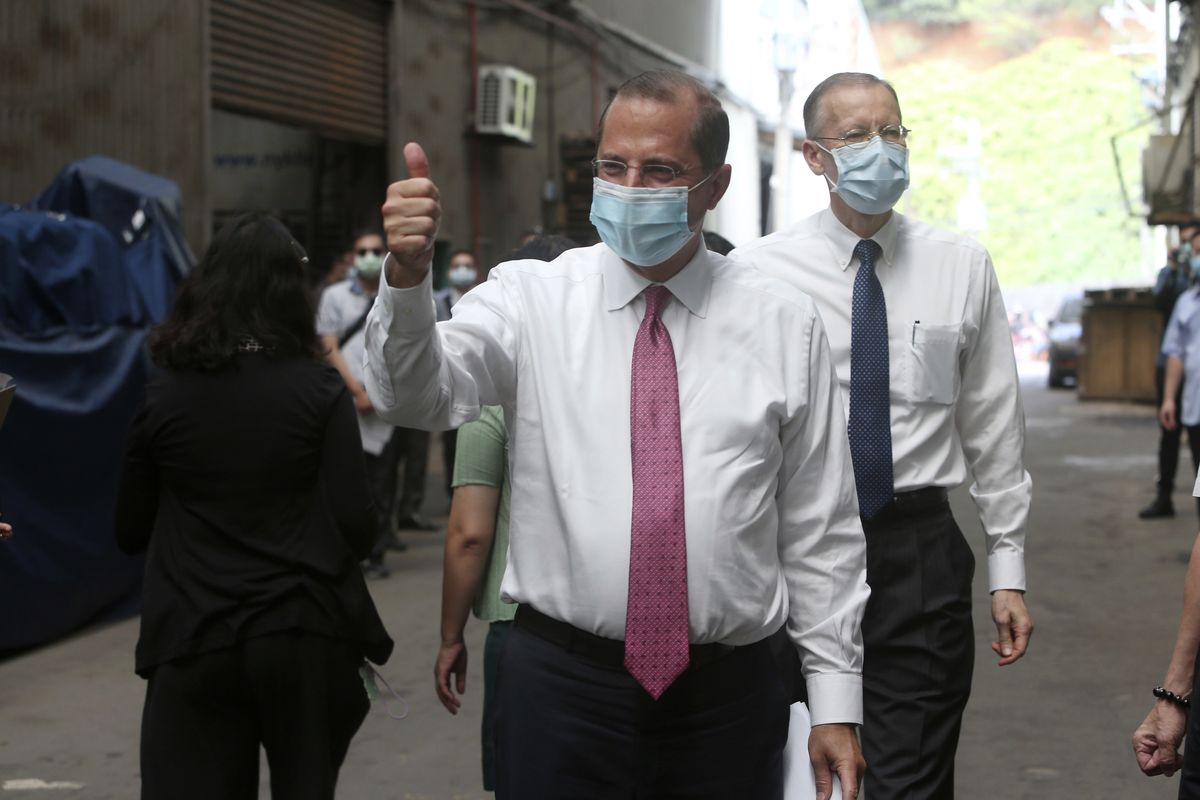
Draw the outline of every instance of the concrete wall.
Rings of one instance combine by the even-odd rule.
[[[473,140],[470,136],[469,28],[466,4],[423,0],[398,1],[392,24],[389,159],[392,180],[404,176],[401,148],[408,139],[420,142],[429,155],[432,176],[441,190],[444,214],[440,236],[456,248],[471,246],[471,147],[478,147],[481,206],[481,254],[486,267],[498,262],[518,244],[521,232],[538,224],[553,229],[558,216],[557,204],[543,200],[547,181],[560,188],[560,143],[563,137],[585,137],[593,134],[591,45],[528,14],[493,3],[478,8],[478,63],[510,64],[533,75],[538,81],[533,143],[528,146]],[[686,25],[675,41],[695,45],[683,56],[706,59],[715,41],[715,17],[707,11],[712,3],[680,0],[652,4],[610,1],[589,3],[615,22],[649,37],[648,30],[671,29],[681,19]],[[602,104],[623,80],[648,68],[671,66],[667,60],[605,33],[600,38],[600,78],[597,86]]]
[[[41,0],[38,2],[0,2],[0,201],[24,203],[40,192],[66,163],[91,154],[105,154],[174,180],[182,190],[186,233],[195,247],[205,240],[208,212],[206,207],[208,96],[206,61],[207,0]]]

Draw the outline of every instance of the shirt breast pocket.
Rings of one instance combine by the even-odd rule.
[[[952,404],[956,398],[959,386],[958,356],[961,337],[961,324],[931,324],[915,323],[910,328],[909,372],[910,396],[914,402]]]

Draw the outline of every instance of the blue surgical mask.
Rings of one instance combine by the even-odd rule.
[[[622,186],[594,177],[590,221],[596,228],[602,241],[622,259],[641,268],[662,264],[677,253],[695,234],[688,226],[688,197],[690,192],[712,178],[711,174],[691,188],[683,186],[658,188]]]
[[[356,255],[354,263],[356,274],[366,280],[371,281],[378,279],[381,272],[384,260],[384,256],[371,253],[367,253],[362,255]]]
[[[838,172],[838,179],[836,185],[825,176],[831,187],[851,208],[864,214],[881,214],[891,209],[909,185],[908,164],[908,151],[906,147],[885,141],[881,136],[875,136],[862,148],[843,146],[832,150],[816,145],[833,156]]]

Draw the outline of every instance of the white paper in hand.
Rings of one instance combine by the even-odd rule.
[[[816,800],[815,780],[808,750],[808,742],[811,729],[811,720],[806,704],[799,702],[791,705],[788,738],[784,753],[784,800]],[[841,800],[840,784],[835,774],[833,778],[832,796],[830,800]]]

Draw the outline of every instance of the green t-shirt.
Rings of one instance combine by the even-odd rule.
[[[458,432],[452,486],[483,485],[497,488],[501,491],[493,539],[483,582],[474,601],[473,610],[478,619],[488,622],[513,620],[517,605],[501,602],[500,589],[506,565],[510,501],[510,485],[507,472],[507,432],[502,410],[499,406],[484,406],[478,419],[461,427]]]

